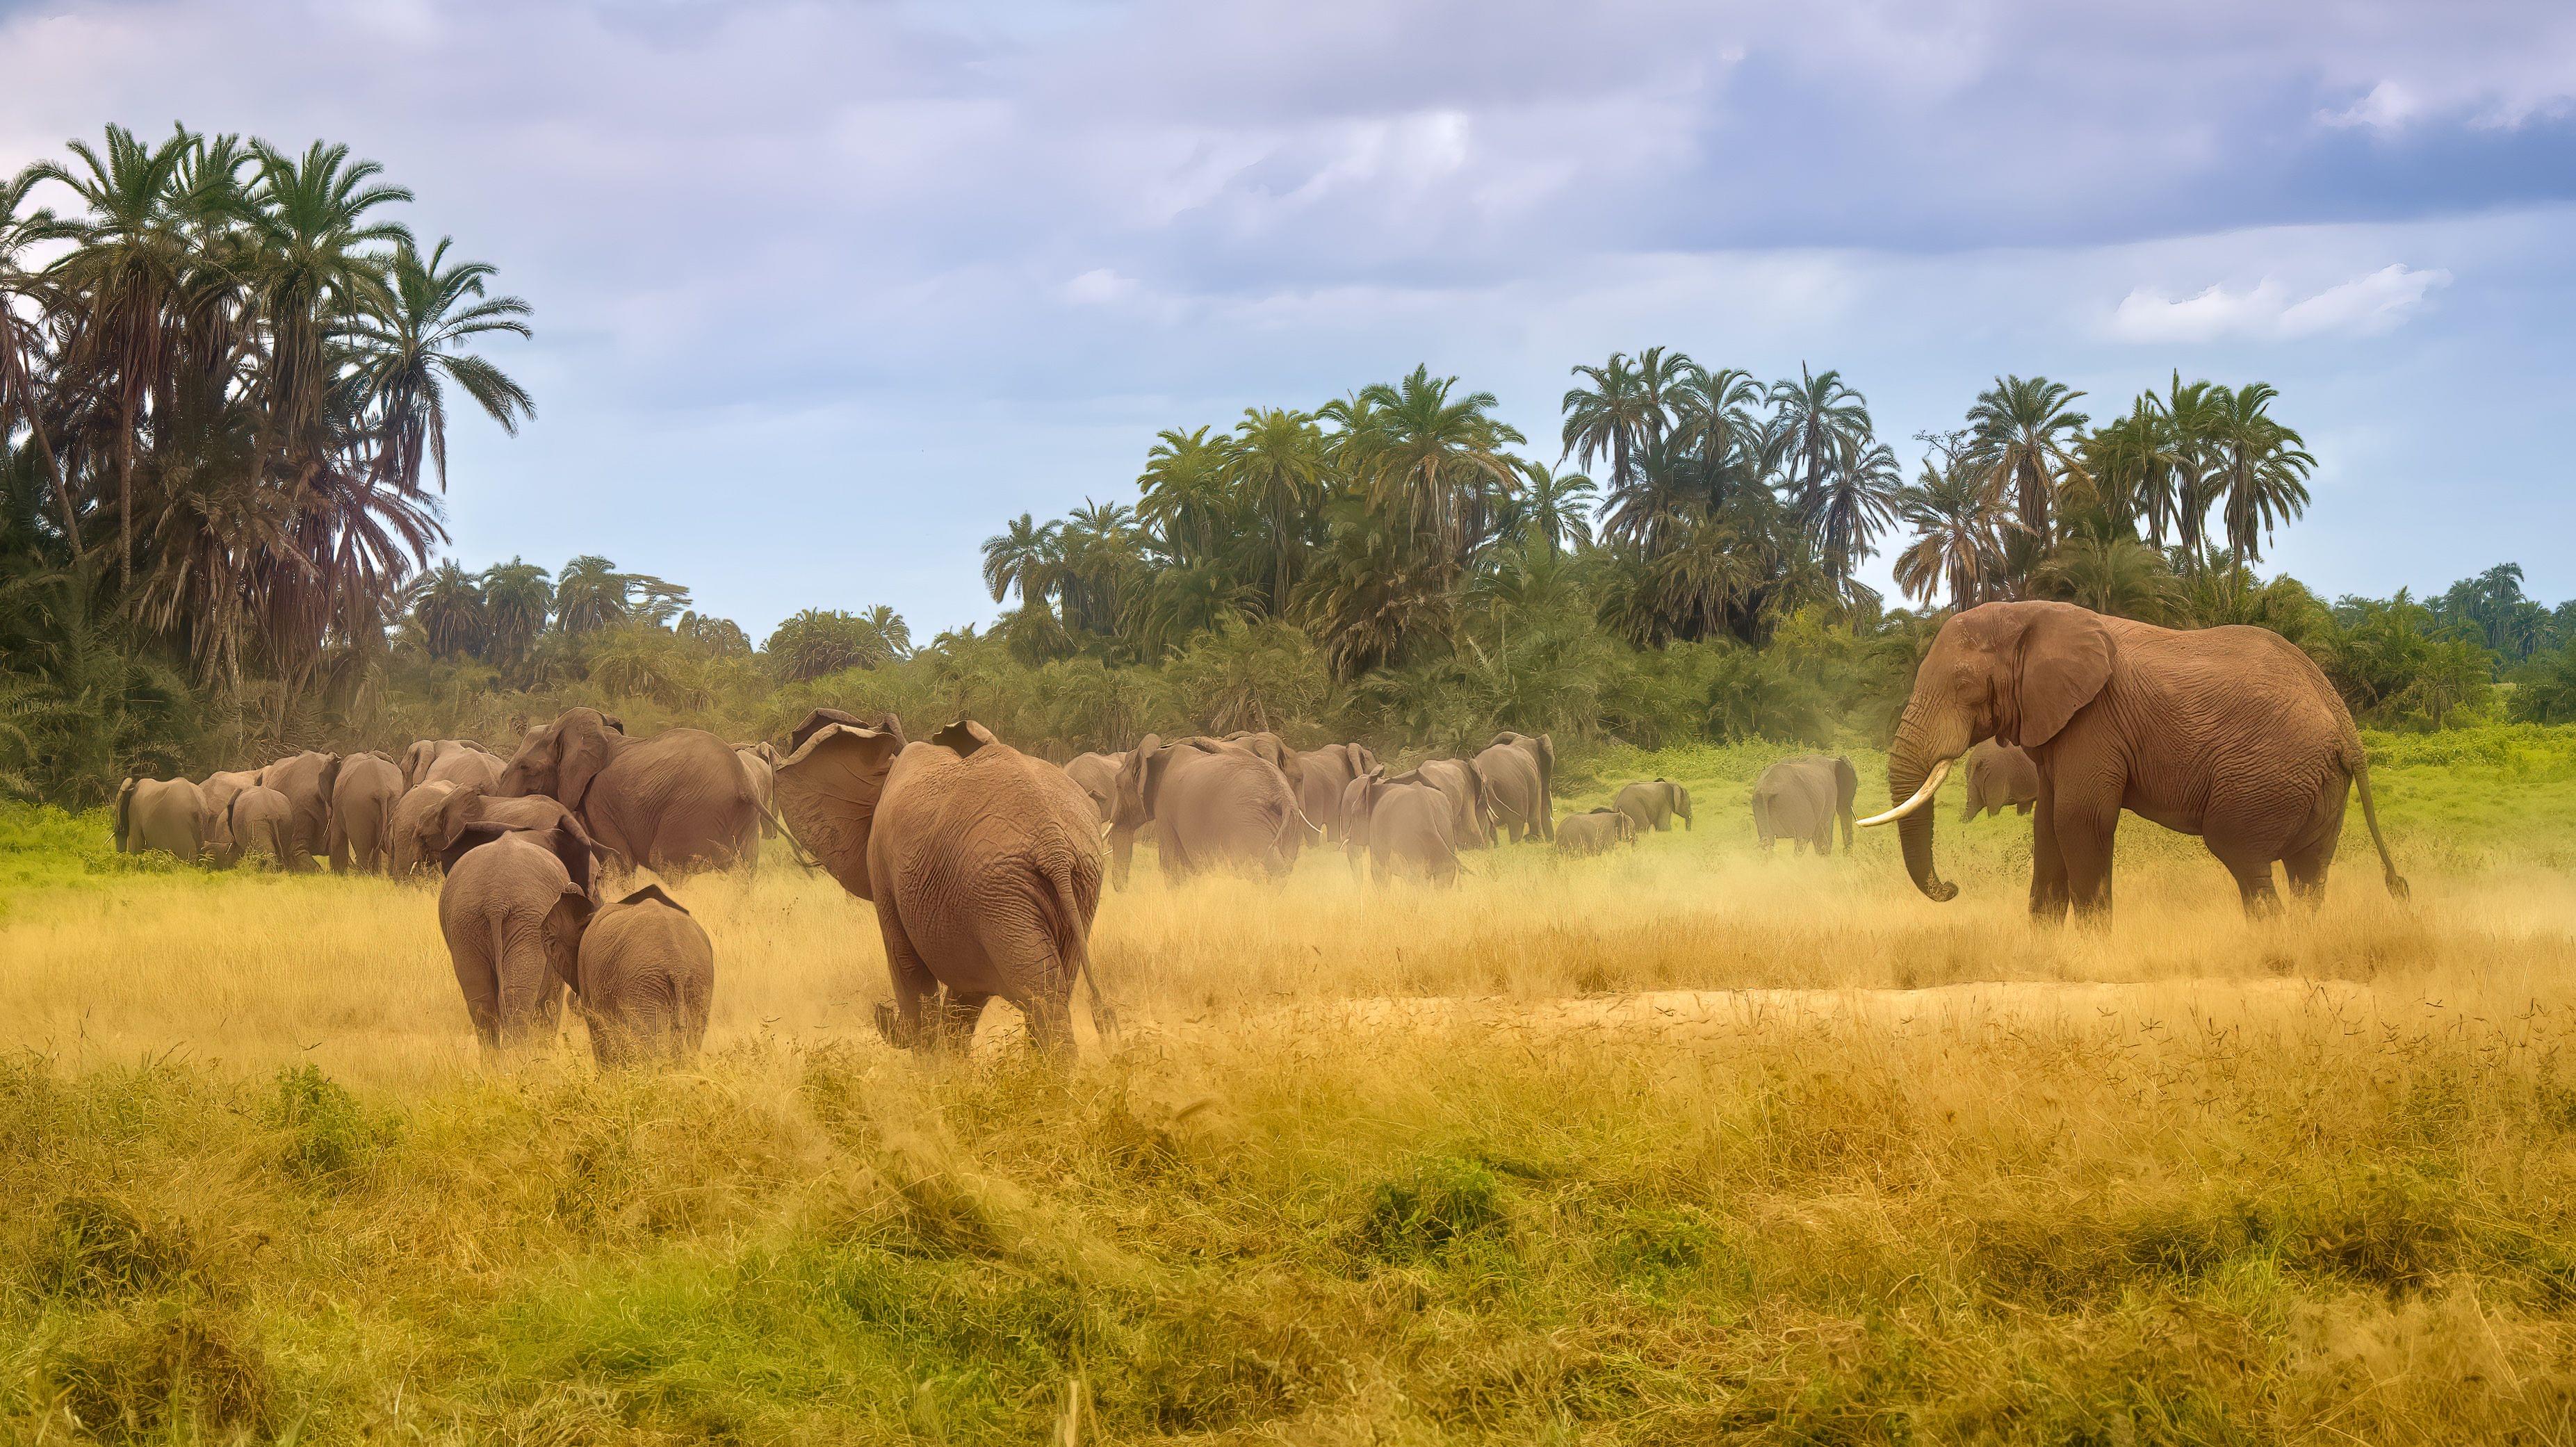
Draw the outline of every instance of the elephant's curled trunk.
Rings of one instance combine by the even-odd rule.
[[[1909,878],[1926,897],[1937,902],[1948,902],[1959,893],[1956,886],[1938,877],[1933,847],[1934,817],[1933,800],[1926,799],[1896,820],[1902,853]],[[1888,778],[1891,802],[1900,804],[1913,798],[1926,785],[1936,764],[1947,765],[1948,755],[1935,760],[1914,730],[1902,727],[1889,755]]]

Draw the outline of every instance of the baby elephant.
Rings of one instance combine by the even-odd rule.
[[[656,886],[648,885],[591,914],[582,932],[574,970],[564,977],[588,1026],[595,1059],[603,1066],[616,1067],[657,1059],[679,1061],[697,1053],[707,1031],[714,981],[712,942],[688,911]]]
[[[479,823],[462,829],[439,856],[445,876],[437,906],[440,924],[473,1028],[487,1051],[549,1043],[555,1038],[561,1003],[561,981],[573,977],[584,928],[595,905],[595,861],[589,841],[574,826],[524,832]]]
[[[1640,836],[1636,820],[1620,808],[1602,806],[1586,813],[1569,815],[1558,822],[1556,844],[1559,853],[1576,856],[1598,855],[1622,844],[1634,845]]]

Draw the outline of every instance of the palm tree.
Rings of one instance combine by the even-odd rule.
[[[1025,512],[1007,524],[1005,533],[988,538],[982,546],[982,576],[994,602],[1001,603],[1013,590],[1019,591],[1023,607],[1044,596],[1043,574],[1053,548],[1059,524],[1051,522],[1040,525],[1030,513]]]
[[[148,147],[124,128],[109,125],[103,153],[78,140],[67,145],[82,170],[39,161],[25,174],[71,188],[86,210],[67,230],[75,245],[49,269],[48,281],[72,302],[64,371],[83,378],[111,406],[119,524],[118,585],[130,585],[133,567],[132,486],[136,444],[149,402],[169,379],[174,339],[171,323],[189,250],[172,204],[174,185],[198,140],[180,128],[159,147]]]
[[[1185,432],[1177,428],[1161,431],[1139,478],[1139,515],[1153,532],[1158,550],[1173,562],[1186,563],[1219,555],[1236,531],[1235,502],[1223,440],[1211,440],[1207,426]]]
[[[1678,352],[1667,353],[1663,346],[1652,346],[1639,353],[1635,363],[1636,390],[1642,405],[1642,432],[1637,440],[1650,443],[1661,438],[1670,426],[1677,409],[1694,388],[1702,374],[1700,368],[1685,354]]]
[[[1939,468],[1927,457],[1915,485],[1901,492],[1896,504],[1897,516],[1915,532],[1915,541],[1896,556],[1893,572],[1901,591],[1927,605],[1946,592],[1950,608],[1963,609],[1997,596],[2001,586],[2003,561],[1997,513],[1983,479],[1964,463]]]
[[[1591,384],[1567,390],[1561,401],[1563,458],[1571,455],[1587,472],[1605,455],[1610,461],[1610,485],[1614,490],[1632,481],[1631,456],[1649,437],[1661,431],[1664,420],[1656,399],[1650,396],[1638,368],[1622,353],[1614,353],[1603,366],[1576,365],[1571,371]]]
[[[269,353],[261,381],[269,445],[282,450],[291,473],[301,471],[331,449],[325,428],[337,374],[333,347],[346,323],[371,311],[388,314],[401,309],[386,283],[387,258],[374,248],[409,246],[412,237],[399,223],[367,219],[370,211],[414,198],[406,188],[378,183],[379,163],[351,160],[348,146],[315,142],[297,159],[256,141],[251,148],[258,176],[241,214],[259,255],[249,300],[267,336]]]
[[[2088,419],[2071,408],[2084,394],[2043,378],[1998,377],[1994,386],[1979,394],[1968,415],[1971,433],[1966,456],[1986,485],[1990,500],[2012,513],[2019,528],[2042,547],[2053,537],[2052,518],[2057,494],[2070,477],[2081,477],[2081,464],[2074,450]]]
[[[1812,508],[1829,472],[1854,464],[1873,441],[1873,428],[1863,396],[1843,383],[1837,369],[1813,375],[1803,363],[1800,380],[1775,382],[1769,391],[1780,464],[1802,509]]]
[[[535,411],[527,390],[489,362],[463,349],[479,339],[502,334],[529,337],[529,306],[516,296],[485,296],[494,267],[478,262],[445,263],[451,241],[444,237],[424,259],[408,240],[398,242],[389,265],[382,307],[353,319],[359,387],[376,414],[380,431],[374,464],[376,478],[393,482],[407,492],[419,491],[424,451],[435,468],[442,492],[446,482],[446,388],[451,382],[510,435]]]
[[[1876,443],[1848,462],[1829,469],[1813,490],[1804,495],[1798,512],[1832,589],[1844,600],[1857,603],[1868,590],[1854,580],[1855,568],[1875,552],[1874,541],[1893,519],[1905,488],[1893,449]]]
[[[2204,522],[2211,502],[2207,479],[2215,464],[2215,452],[2225,410],[2227,389],[2203,380],[2182,385],[2177,370],[2171,375],[2168,394],[2160,399],[2150,393],[2145,398],[2157,419],[2163,461],[2168,473],[2163,507],[2190,566],[2197,571],[2205,562]],[[2150,539],[2162,544],[2162,532],[2151,524]]]
[[[2106,538],[2076,537],[2063,541],[2033,573],[2034,591],[2041,596],[2076,603],[2093,611],[2155,623],[2167,622],[2181,598],[2161,551],[2131,536],[2114,536]]]
[[[1599,489],[1589,476],[1576,472],[1558,473],[1542,461],[1521,458],[1516,464],[1521,480],[1509,504],[1506,533],[1516,541],[1539,540],[1552,557],[1570,546],[1580,548],[1592,543],[1591,517]]]
[[[907,622],[891,606],[880,604],[871,606],[861,617],[861,621],[882,643],[885,657],[897,661],[910,657],[914,649]]]
[[[1354,480],[1378,514],[1437,544],[1444,567],[1461,570],[1484,539],[1486,526],[1513,484],[1514,468],[1504,448],[1526,441],[1519,432],[1490,415],[1498,400],[1484,391],[1453,398],[1457,378],[1432,378],[1425,364],[1394,385],[1378,384],[1366,390],[1374,405],[1370,431],[1346,444],[1353,451]]]
[[[1261,566],[1267,577],[1268,607],[1272,617],[1285,614],[1292,590],[1302,574],[1305,555],[1316,540],[1318,510],[1325,491],[1327,472],[1324,439],[1313,418],[1302,412],[1275,408],[1248,408],[1225,447],[1233,487],[1259,520],[1263,531]]]
[[[2301,516],[2310,498],[2305,482],[2316,464],[2299,435],[2269,415],[2269,405],[2279,394],[2270,384],[2255,382],[2225,390],[2218,412],[2214,475],[2210,479],[2222,515],[2224,534],[2232,557],[2249,562],[2260,559],[2258,533],[2267,540],[2279,522]]]
[[[481,652],[488,640],[486,600],[475,578],[451,559],[428,572],[412,606],[427,646],[435,657],[453,657]]]
[[[0,441],[23,426],[44,467],[58,508],[65,544],[76,563],[83,554],[77,512],[44,424],[38,380],[50,359],[41,323],[52,301],[46,279],[31,268],[32,253],[42,244],[62,237],[66,230],[49,209],[28,207],[29,193],[45,176],[32,166],[0,182]]]
[[[491,663],[507,672],[515,670],[526,659],[543,630],[554,601],[547,571],[516,556],[509,563],[491,565],[480,576],[479,583],[485,604],[486,650]]]
[[[1674,392],[1674,415],[1670,435],[1677,446],[1706,460],[1733,459],[1754,449],[1764,429],[1754,410],[1763,405],[1766,392],[1748,371],[1725,367],[1712,372],[1693,367]]]
[[[629,575],[618,572],[613,562],[599,555],[580,555],[567,562],[557,576],[554,592],[555,626],[566,635],[577,636],[592,633],[626,620],[631,615]]]

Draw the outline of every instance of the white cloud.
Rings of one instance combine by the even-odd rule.
[[[1138,282],[1109,268],[1095,268],[1073,277],[1063,288],[1064,300],[1079,305],[1111,305],[1132,295],[1138,290]]]
[[[2395,263],[2296,299],[2288,288],[2270,276],[2241,291],[2216,283],[2199,293],[2176,300],[2146,286],[2131,290],[2110,318],[2109,332],[2115,339],[2141,343],[2205,342],[2230,337],[2288,340],[2314,337],[2379,335],[2398,326],[2423,308],[2430,292],[2451,282],[2451,272],[2439,268],[2415,269]]]

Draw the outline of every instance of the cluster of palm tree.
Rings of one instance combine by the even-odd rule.
[[[529,335],[527,304],[491,291],[492,268],[454,257],[447,240],[424,246],[393,215],[412,195],[342,146],[317,143],[300,152],[180,128],[156,142],[114,127],[0,183],[0,591],[52,604],[0,608],[1,648],[22,689],[41,690],[37,669],[20,667],[75,615],[121,648],[177,670],[193,692],[217,701],[309,699],[365,674],[408,600],[404,590],[439,541],[450,408],[465,405],[512,431],[534,411],[528,392],[474,350],[495,337]],[[510,613],[500,626],[524,632],[525,617]]]
[[[2212,574],[2230,577],[2258,561],[2279,526],[2304,514],[2315,460],[2300,435],[2271,414],[2279,393],[2268,384],[2183,383],[2176,373],[2166,391],[2139,393],[2126,413],[2097,428],[2073,405],[2085,395],[2044,377],[2002,376],[1977,397],[1960,431],[1924,436],[1928,446],[1917,482],[1897,496],[1896,513],[1915,535],[1894,559],[1895,580],[1909,597],[1961,607],[1990,599],[2030,595],[2065,597],[2107,610],[2155,618],[2188,586]]]

